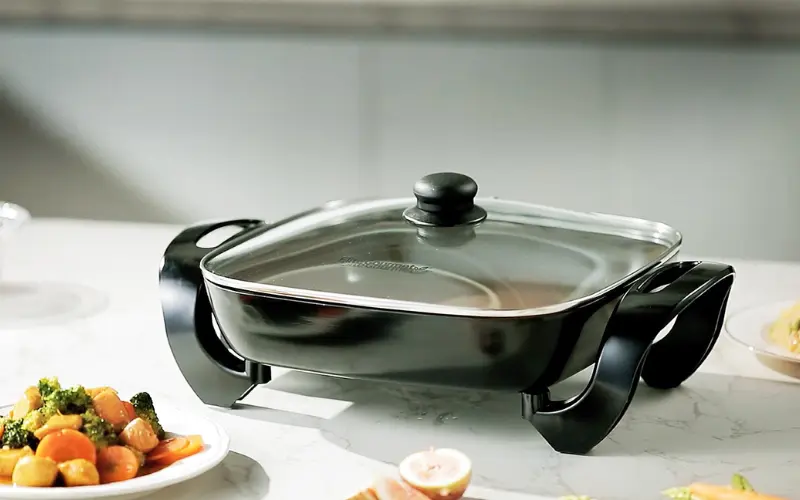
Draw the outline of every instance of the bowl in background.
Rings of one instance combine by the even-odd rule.
[[[30,213],[25,209],[18,205],[0,200],[0,278],[2,277],[4,253],[15,232],[31,218]]]

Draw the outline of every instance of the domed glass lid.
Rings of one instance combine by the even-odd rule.
[[[434,314],[511,317],[560,311],[618,286],[622,286],[675,255],[681,243],[681,234],[664,224],[604,214],[583,213],[512,201],[475,198],[479,187],[470,177],[454,173],[439,173],[424,177],[413,186],[416,199],[384,199],[332,203],[278,222],[257,231],[244,241],[220,247],[205,258],[202,265],[205,277],[211,282],[235,290],[343,305]]]

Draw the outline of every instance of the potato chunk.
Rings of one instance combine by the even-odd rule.
[[[137,418],[128,423],[120,435],[120,440],[126,445],[142,453],[147,453],[154,449],[159,444],[159,439],[149,423],[141,418]]]
[[[79,415],[55,415],[47,420],[46,424],[35,431],[34,434],[36,438],[41,440],[46,435],[59,430],[68,429],[79,430],[83,424],[83,418]]]
[[[17,463],[14,469],[12,477],[12,483],[16,486],[39,487],[49,487],[54,484],[58,474],[58,468],[56,464],[52,459],[29,455],[21,458]]]
[[[21,449],[0,449],[0,477],[12,477],[13,472],[16,465],[20,459],[26,456],[33,455],[33,452],[31,448],[27,446]]]
[[[68,487],[97,485],[100,483],[98,470],[94,464],[84,459],[74,459],[58,464],[58,468],[64,480],[64,484]]]

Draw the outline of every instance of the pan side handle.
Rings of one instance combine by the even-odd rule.
[[[206,404],[223,407],[229,407],[242,398],[257,384],[269,381],[269,368],[251,363],[236,355],[215,332],[213,315],[200,266],[201,260],[215,248],[199,248],[198,243],[203,236],[225,227],[238,227],[243,230],[227,240],[222,245],[246,237],[249,232],[266,225],[263,221],[247,219],[202,223],[187,228],[175,237],[166,249],[161,263],[159,275],[159,291],[166,334],[172,354],[184,377],[198,397]]]
[[[689,261],[666,264],[635,283],[621,299],[606,327],[603,344],[589,384],[579,395],[564,401],[551,400],[548,394],[522,394],[523,414],[556,451],[569,454],[587,454],[615,428],[633,400],[640,376],[649,386],[660,389],[670,389],[679,386],[699,368],[715,344],[719,336],[735,274],[731,265]],[[674,320],[675,324],[666,337],[655,343],[657,335]]]

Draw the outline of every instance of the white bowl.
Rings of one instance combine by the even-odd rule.
[[[795,304],[798,300],[788,300],[749,307],[732,314],[725,323],[725,330],[729,338],[756,354],[800,364],[800,354],[790,352],[785,348],[774,343],[769,339],[768,332],[771,325],[779,316],[782,312]]]
[[[230,439],[225,430],[211,420],[161,404],[156,404],[159,418],[165,429],[171,434],[185,435],[196,434],[202,436],[206,448],[201,452],[151,474],[126,481],[96,486],[37,488],[0,485],[0,499],[8,499],[43,500],[47,499],[62,500],[105,498],[113,497],[119,500],[127,500],[151,494],[160,489],[192,479],[218,465],[228,455]],[[0,407],[0,414],[6,415],[12,406]]]

